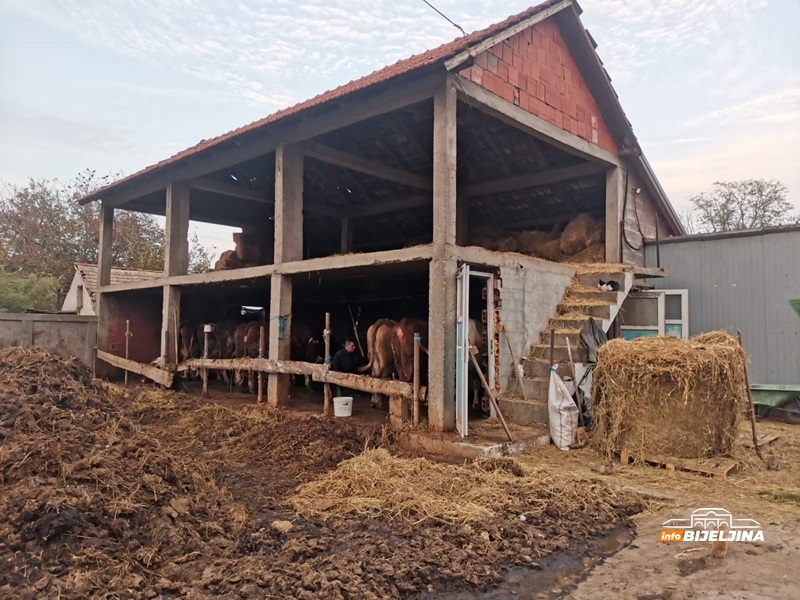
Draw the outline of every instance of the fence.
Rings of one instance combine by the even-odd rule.
[[[92,367],[97,337],[97,317],[84,315],[19,313],[0,313],[0,350],[16,346],[29,347],[39,347],[49,352],[66,357],[74,357],[88,367]]]

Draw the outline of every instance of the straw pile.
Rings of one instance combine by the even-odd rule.
[[[532,230],[510,232],[490,226],[480,227],[471,232],[471,242],[487,249],[503,252],[515,252],[557,262],[602,262],[605,257],[605,221],[595,219],[587,213],[581,213],[571,220],[560,235],[556,233]]]
[[[613,340],[599,348],[593,383],[596,426],[592,442],[599,451],[610,456],[624,447],[630,455],[638,459],[663,457],[686,458],[704,458],[731,454],[736,440],[739,408],[746,400],[746,386],[744,372],[746,356],[734,338],[721,330],[685,340],[664,336],[643,337],[632,341]]]
[[[641,509],[641,501],[636,495],[620,496],[600,482],[565,480],[541,471],[524,475],[522,468],[512,459],[486,459],[464,466],[435,463],[423,458],[409,459],[395,457],[383,449],[374,449],[341,463],[338,468],[315,481],[300,486],[290,500],[296,511],[304,516],[324,519],[348,516],[373,517],[417,523],[423,522],[457,524],[484,522],[494,519],[519,520],[519,515],[525,515],[526,522],[541,523],[572,519],[578,512],[588,519],[600,522],[615,522],[624,516]]]

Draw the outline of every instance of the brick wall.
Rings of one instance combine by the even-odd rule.
[[[532,26],[477,56],[474,65],[461,71],[460,74],[493,93],[560,128],[616,154],[617,147],[577,66],[555,21],[551,18]]]

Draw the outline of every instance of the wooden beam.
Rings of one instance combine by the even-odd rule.
[[[433,190],[432,179],[403,171],[372,160],[361,157],[314,142],[308,142],[303,145],[305,155],[321,161],[382,179],[425,190]]]
[[[274,198],[269,197],[267,190],[259,190],[251,188],[246,188],[230,183],[226,183],[220,182],[206,178],[197,178],[190,181],[191,188],[194,189],[237,198],[263,203],[274,204]]]
[[[296,361],[250,358],[235,358],[233,359],[190,359],[183,362],[177,367],[177,372],[182,372],[192,369],[204,368],[214,370],[247,370],[265,373],[272,373],[302,375],[312,375],[321,370],[322,365],[311,363]]]
[[[353,239],[353,224],[350,217],[343,217],[341,220],[341,231],[340,250],[341,254],[347,254],[352,251]]]
[[[389,395],[401,395],[407,397],[411,397],[413,393],[413,386],[409,383],[387,379],[380,379],[367,376],[333,371],[325,371],[320,369],[312,374],[312,380],[319,382],[323,382],[365,392],[375,393]],[[422,390],[420,395],[424,397]]]
[[[367,205],[363,205],[351,207],[347,212],[348,216],[352,218],[357,218],[403,211],[433,204],[432,195],[414,195],[410,196],[389,200],[371,203]]]
[[[559,182],[602,173],[605,171],[606,167],[590,162],[579,164],[543,172],[500,179],[468,186],[462,189],[463,193],[473,197],[489,195],[522,189],[553,184]]]
[[[451,71],[460,67],[481,53],[506,40],[537,23],[541,22],[560,11],[572,5],[572,0],[561,0],[563,1],[542,11],[530,17],[511,27],[505,29],[499,33],[460,53],[445,62],[446,70]]]
[[[342,97],[324,104],[316,115],[313,107],[304,111],[303,118],[297,117],[278,121],[252,133],[235,136],[229,143],[222,143],[179,162],[150,172],[105,192],[91,194],[81,201],[85,203],[102,198],[111,206],[120,206],[131,200],[165,189],[169,182],[176,179],[188,180],[239,164],[274,151],[281,142],[301,142],[345,127],[431,98],[436,86],[441,84],[444,75],[439,71],[422,76],[409,77],[404,83],[395,82],[385,90],[370,95],[354,93],[355,98]]]
[[[474,106],[503,121],[569,153],[594,162],[598,162],[607,166],[615,166],[620,164],[619,158],[612,153],[556,126],[541,118],[536,116],[459,75],[455,75],[460,93],[466,98],[470,105]]]
[[[122,358],[99,349],[97,351],[97,358],[115,367],[144,376],[165,387],[171,387],[174,377],[174,373],[146,363],[141,363],[133,360]]]

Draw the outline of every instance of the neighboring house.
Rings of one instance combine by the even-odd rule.
[[[88,263],[75,263],[75,273],[61,308],[61,312],[74,313],[80,315],[96,315],[96,294],[98,275],[98,265]],[[162,271],[156,271],[137,269],[111,268],[111,284],[121,284],[153,279],[163,276]]]

